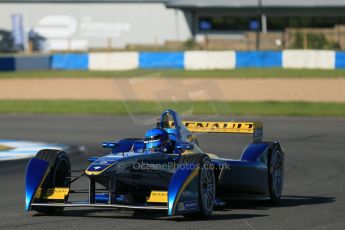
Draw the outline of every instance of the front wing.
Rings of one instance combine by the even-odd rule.
[[[197,167],[185,167],[177,169],[170,181],[168,191],[164,192],[165,196],[162,203],[162,197],[155,201],[156,198],[152,198],[152,203],[150,202],[139,204],[127,204],[118,203],[112,195],[113,188],[109,187],[108,193],[98,193],[94,182],[91,176],[89,183],[89,187],[86,193],[88,193],[88,198],[85,200],[70,202],[68,200],[68,195],[80,192],[66,188],[43,188],[44,180],[50,169],[48,162],[40,159],[33,158],[28,165],[26,173],[26,202],[25,209],[28,211],[33,210],[37,207],[49,207],[80,208],[84,207],[89,208],[110,208],[125,209],[158,210],[167,211],[168,215],[177,215],[191,212],[195,212],[199,210],[198,197],[197,179],[199,173]],[[51,191],[49,196],[47,191]],[[152,190],[151,197],[153,192]]]

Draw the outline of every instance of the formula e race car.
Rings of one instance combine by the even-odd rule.
[[[282,193],[284,169],[284,154],[279,142],[262,142],[263,127],[261,122],[214,122],[182,121],[175,111],[168,109],[162,113],[156,128],[150,130],[146,133],[145,138],[127,138],[112,142],[103,142],[103,148],[110,148],[111,154],[100,157],[93,157],[89,159],[91,165],[79,176],[86,177],[89,182],[86,189],[82,190],[72,189],[71,185],[79,178],[71,179],[71,168],[68,155],[64,151],[46,149],[39,151],[35,157],[30,160],[26,172],[26,211],[32,210],[42,213],[61,213],[64,208],[73,207],[161,210],[167,211],[167,215],[200,215],[207,216],[211,215],[214,207],[224,205],[226,201],[234,199],[248,199],[277,201]],[[199,132],[216,133],[240,133],[253,135],[253,142],[245,148],[239,160],[227,159],[218,157],[214,154],[209,154],[202,151],[194,134]],[[76,193],[84,193],[85,199],[72,201],[72,195]]]

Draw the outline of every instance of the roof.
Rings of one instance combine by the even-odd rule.
[[[166,3],[167,6],[173,8],[257,8],[259,0],[0,0],[0,3],[41,3],[103,3]],[[300,7],[345,7],[345,0],[262,0],[262,6],[267,8],[282,7],[287,7],[291,8]]]
[[[258,7],[259,0],[168,0],[166,3],[167,6],[173,8],[254,8]],[[318,7],[345,7],[345,1],[343,0],[284,0],[262,0],[262,7],[271,8],[283,7],[294,8],[305,8],[305,7],[309,8]]]
[[[167,1],[165,0],[0,0],[0,3],[96,3],[94,4],[101,3],[163,3]]]

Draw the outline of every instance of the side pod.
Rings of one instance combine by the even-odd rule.
[[[271,143],[266,142],[262,142],[260,143],[253,143],[248,145],[244,150],[242,154],[241,159],[242,161],[257,162],[263,155],[267,151],[271,144]]]
[[[176,215],[194,212],[199,211],[198,194],[198,180],[199,168],[194,164],[181,165],[185,167],[179,167],[172,177],[169,184],[168,189],[168,215],[173,216],[171,215]]]
[[[26,177],[25,194],[26,195],[25,208],[26,211],[30,211],[31,207],[30,206],[33,199],[35,195],[37,190],[41,184],[44,179],[44,178],[49,170],[49,163],[46,161],[34,158],[32,159],[31,159],[27,167],[26,173]]]

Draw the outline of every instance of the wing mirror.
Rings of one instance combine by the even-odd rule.
[[[115,142],[103,142],[102,144],[103,148],[114,148],[119,146],[119,143]]]
[[[194,148],[194,144],[186,142],[181,142],[183,143],[179,143],[176,145],[176,149],[180,151],[181,153],[187,150],[193,150]]]
[[[117,150],[120,145],[119,143],[115,142],[103,142],[102,144],[103,148],[107,148],[111,149],[111,153],[113,154],[117,153]]]

